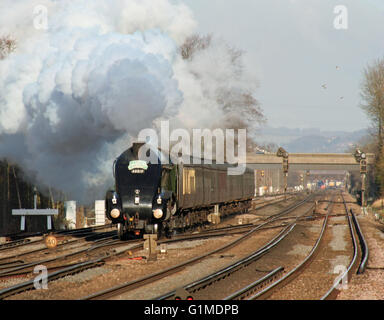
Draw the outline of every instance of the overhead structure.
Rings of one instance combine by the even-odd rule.
[[[353,154],[347,153],[289,153],[289,170],[336,170],[359,171],[360,167]],[[247,163],[251,168],[263,170],[268,168],[277,169],[281,169],[281,159],[282,155],[272,154],[263,154],[247,153]],[[374,154],[370,153],[365,153],[366,160],[365,164],[367,168],[374,163]]]
[[[362,194],[362,207],[366,207],[366,198],[365,194],[366,184],[366,177],[370,166],[374,165],[375,157],[374,153],[366,153],[358,149],[357,148],[354,154],[350,153],[289,153],[282,148],[279,148],[276,154],[261,154],[251,153],[247,154],[247,166],[256,170],[274,169],[278,170],[282,170],[284,178],[284,190],[287,191],[287,183],[288,171],[306,171],[306,176],[308,176],[310,170],[322,170],[339,171],[360,172],[361,176]]]

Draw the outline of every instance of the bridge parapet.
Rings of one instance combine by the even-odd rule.
[[[330,165],[335,164],[344,165],[359,165],[356,161],[353,154],[345,153],[289,153],[289,164],[319,164]],[[283,159],[272,154],[252,154],[250,152],[247,156],[247,164],[281,164]],[[369,165],[374,163],[374,154],[368,152],[367,157],[367,164]]]

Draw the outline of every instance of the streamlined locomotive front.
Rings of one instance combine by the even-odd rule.
[[[172,195],[162,184],[162,182],[169,172],[168,168],[162,166],[159,158],[157,163],[150,163],[144,160],[140,160],[138,154],[138,150],[141,145],[135,145],[120,156],[115,162],[114,168],[115,178],[115,191],[108,191],[106,200],[107,206],[107,214],[114,224],[118,224],[118,232],[120,237],[124,236],[128,233],[132,233],[138,235],[143,232],[148,233],[157,233],[162,226],[162,222],[167,218],[167,208],[168,202]]]

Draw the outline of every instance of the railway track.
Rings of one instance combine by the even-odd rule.
[[[40,247],[30,250],[17,253],[12,255],[4,256],[0,258],[0,269],[2,269],[2,265],[9,264],[13,262],[19,264],[25,263],[25,260],[20,260],[21,256],[25,259],[26,256],[33,256],[34,259],[38,255],[44,255],[52,253],[55,253],[66,250],[68,247],[72,247],[78,245],[84,245],[101,241],[103,241],[107,239],[111,239],[116,236],[116,231],[111,231],[109,232],[100,233],[74,239],[67,237],[63,237],[57,238],[58,242],[57,246],[54,250],[47,248],[45,244],[41,243]]]
[[[230,276],[234,273],[246,267],[253,262],[265,254],[275,246],[279,244],[293,229],[296,224],[293,223],[286,227],[275,237],[267,244],[247,257],[227,267],[205,277],[183,287],[183,290],[187,291],[192,298],[198,291],[204,290],[208,286],[212,285],[216,282],[224,279]],[[169,299],[175,300],[181,297],[177,297],[177,289],[154,299],[158,300],[162,300]]]
[[[28,238],[24,238],[4,243],[0,245],[0,252],[25,246],[29,245],[33,245],[44,242],[45,237],[49,234],[37,233],[32,235],[28,235]],[[59,238],[61,237],[68,236],[85,237],[96,231],[113,227],[110,223],[106,225],[83,228],[79,229],[69,230],[56,231],[49,233]],[[41,239],[31,240],[32,237],[37,237],[41,237]]]
[[[359,273],[363,272],[368,256],[368,249],[356,218],[351,210],[351,215],[348,214],[347,203],[342,196],[343,201],[338,201],[330,200],[320,233],[318,238],[312,249],[302,262],[284,274],[284,269],[282,266],[277,268],[267,275],[245,286],[232,294],[227,296],[224,300],[245,300],[266,299],[285,286],[296,279],[315,259],[322,246],[323,237],[329,221],[334,204],[339,203],[343,203],[345,214],[347,219],[352,241],[353,253],[348,267],[336,280],[326,294],[318,297],[321,299],[334,299],[339,292],[340,285],[347,276],[348,280],[357,269]],[[358,255],[358,248],[355,234],[355,230],[359,237],[363,254],[362,255],[359,267],[357,267]]]
[[[275,291],[284,286],[298,276],[303,269],[314,260],[317,254],[321,247],[321,243],[326,228],[328,224],[328,219],[334,203],[333,199],[328,202],[327,211],[319,236],[315,244],[312,249],[304,260],[298,265],[290,271],[284,275],[282,271],[278,274],[282,276],[275,281],[272,280],[277,277],[273,274],[268,275],[261,281],[257,282],[253,285],[243,288],[237,292],[232,295],[225,298],[225,300],[232,299],[248,299],[246,300],[264,299],[271,295]]]
[[[350,280],[353,274],[360,273],[364,273],[365,265],[368,259],[368,247],[365,241],[362,231],[352,209],[349,214],[347,205],[343,197],[344,206],[348,220],[348,224],[353,246],[353,255],[351,259],[347,269],[338,277],[332,286],[321,298],[321,300],[330,299],[335,299],[339,293],[345,279]],[[360,264],[358,260],[359,252],[357,237],[361,238],[360,239],[361,257]]]
[[[101,291],[83,298],[87,300],[93,300],[108,299],[127,292],[148,283],[151,283],[157,280],[173,274],[187,266],[194,264],[212,255],[228,249],[240,243],[262,228],[273,222],[282,216],[290,212],[313,199],[313,195],[310,195],[309,197],[285,209],[278,213],[273,215],[266,221],[252,228],[239,238],[227,244],[209,252],[204,253],[204,254],[193,258],[180,264],[171,267],[140,278],[132,281],[127,282],[109,289]],[[285,233],[292,225],[291,223],[289,227],[285,227]]]
[[[125,245],[118,240],[111,239],[110,237],[103,239],[103,243],[97,243],[88,247],[77,250],[69,253],[51,257],[40,260],[36,260],[29,262],[19,261],[22,262],[13,266],[7,263],[0,265],[0,278],[5,277],[14,276],[18,276],[26,274],[32,274],[34,267],[38,265],[45,265],[48,270],[62,268],[67,266],[77,264],[74,261],[70,262],[67,261],[76,258],[75,259],[81,260],[84,256],[89,257],[94,251],[98,251],[106,249],[115,247],[117,245]],[[68,262],[64,264],[58,264],[59,261],[66,261]],[[103,254],[108,255],[108,251]]]
[[[69,262],[64,265],[57,264],[58,261],[71,259],[77,256],[85,255],[89,256],[91,252],[102,248],[118,246],[124,244],[120,240],[116,240],[116,231],[87,235],[91,232],[95,230],[95,228],[88,230],[77,230],[80,232],[70,231],[69,233],[73,233],[78,236],[85,231],[89,231],[84,236],[79,239],[65,240],[58,244],[58,248],[53,251],[44,246],[40,248],[33,250],[16,254],[12,256],[7,256],[0,259],[0,277],[18,276],[27,274],[31,274],[35,266],[44,264],[50,270],[55,270],[77,264],[74,262]],[[203,238],[236,234],[248,232],[255,224],[245,224],[220,228],[204,230],[202,232],[188,236],[188,240],[199,239]],[[59,251],[70,250],[72,246],[88,244],[84,241],[92,241],[98,244],[89,243],[89,247],[59,256],[55,256]],[[30,261],[20,260],[21,257],[33,255],[34,259]],[[36,260],[37,253],[44,258],[40,260]],[[54,257],[48,258],[44,254],[54,254]],[[276,228],[280,226],[274,226],[266,228]],[[68,232],[62,232],[67,235]]]
[[[48,281],[51,281],[69,274],[74,274],[93,267],[99,266],[104,264],[106,260],[115,257],[128,251],[134,252],[142,248],[142,240],[139,243],[133,244],[128,248],[116,251],[112,249],[108,254],[92,259],[90,259],[76,263],[68,263],[65,265],[54,265],[49,268]],[[193,234],[183,238],[178,236],[174,239],[170,240],[158,241],[159,244],[163,243],[190,240],[202,238],[215,237],[231,234],[247,234],[254,228],[262,230],[265,228],[281,228],[285,227],[285,221],[283,224],[274,226],[267,226],[267,223],[263,223],[259,225],[250,224],[238,226],[239,225],[220,228],[213,230],[205,230],[197,234]],[[26,290],[33,289],[31,280],[29,280],[12,287],[6,288],[0,291],[0,299],[3,299],[9,296],[22,292]],[[289,208],[279,213],[271,216],[270,220],[279,221],[280,218]],[[17,275],[16,270],[14,270],[14,275]],[[293,207],[300,205],[296,204]],[[309,196],[306,201],[310,198]]]
[[[69,263],[62,265],[53,266],[49,267],[48,281],[52,281],[65,276],[74,274],[85,270],[91,268],[103,265],[107,259],[113,258],[129,251],[133,254],[134,252],[142,249],[143,241],[142,239],[138,240],[135,240],[123,242],[117,240],[113,242],[100,244],[91,248],[85,249],[80,252],[74,253],[77,254],[88,252],[92,249],[100,248],[105,246],[118,245],[127,247],[120,251],[114,250],[96,259],[89,259],[88,261],[76,263]],[[227,227],[222,230],[219,229],[215,231],[211,230],[198,234],[194,234],[186,236],[177,236],[173,239],[162,240],[158,243],[172,243],[200,239],[218,237],[230,234],[246,233],[250,230],[239,230],[238,226],[233,226],[233,228]],[[0,290],[0,299],[3,299],[12,295],[20,293],[34,288],[34,284],[32,279],[5,289]],[[6,272],[0,272],[0,276],[16,276],[26,274],[32,274],[30,269],[20,272],[20,269],[31,268],[37,265],[46,264],[53,261],[57,262],[58,258],[54,259],[41,260],[27,265],[19,266],[11,270],[6,270]],[[75,254],[63,255],[60,259],[65,259]]]
[[[176,290],[174,290],[156,298],[156,300],[173,300],[184,299],[177,294],[184,293],[183,296],[185,297],[201,299],[202,295],[201,292],[208,288],[209,288],[213,291],[216,291],[209,286],[213,286],[218,282],[228,282],[228,284],[224,283],[221,283],[221,287],[230,287],[232,280],[231,276],[237,272],[244,272],[244,268],[249,268],[251,264],[263,256],[268,253],[289,235],[296,225],[297,221],[305,216],[312,213],[314,206],[314,204],[301,215],[292,217],[294,220],[287,225],[272,239],[266,244],[246,257],[224,268]],[[267,275],[259,279],[230,295],[226,298],[231,300],[238,296],[249,293],[250,292],[279,276],[283,272],[284,268],[282,267],[278,267]],[[275,217],[274,221],[280,220],[280,217]],[[206,297],[203,292],[203,297],[206,298]]]

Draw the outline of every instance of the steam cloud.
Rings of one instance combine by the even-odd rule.
[[[2,0],[0,7],[0,35],[10,34],[17,39],[18,47],[14,52],[0,62],[0,158],[6,157],[18,163],[24,168],[35,172],[39,181],[65,191],[72,198],[78,200],[92,200],[102,197],[107,187],[113,184],[111,168],[113,160],[126,148],[141,129],[155,126],[162,119],[169,119],[173,127],[197,128],[212,127],[214,118],[218,123],[228,115],[216,101],[217,92],[224,84],[229,87],[248,88],[254,84],[246,77],[236,77],[236,67],[220,47],[224,44],[219,41],[208,50],[191,61],[182,60],[178,50],[184,39],[195,31],[196,23],[189,8],[182,4],[172,4],[167,0],[123,0],[111,2],[107,0],[41,1],[16,2],[9,0]],[[48,30],[36,30],[33,26],[35,5],[44,5],[48,10]]]

